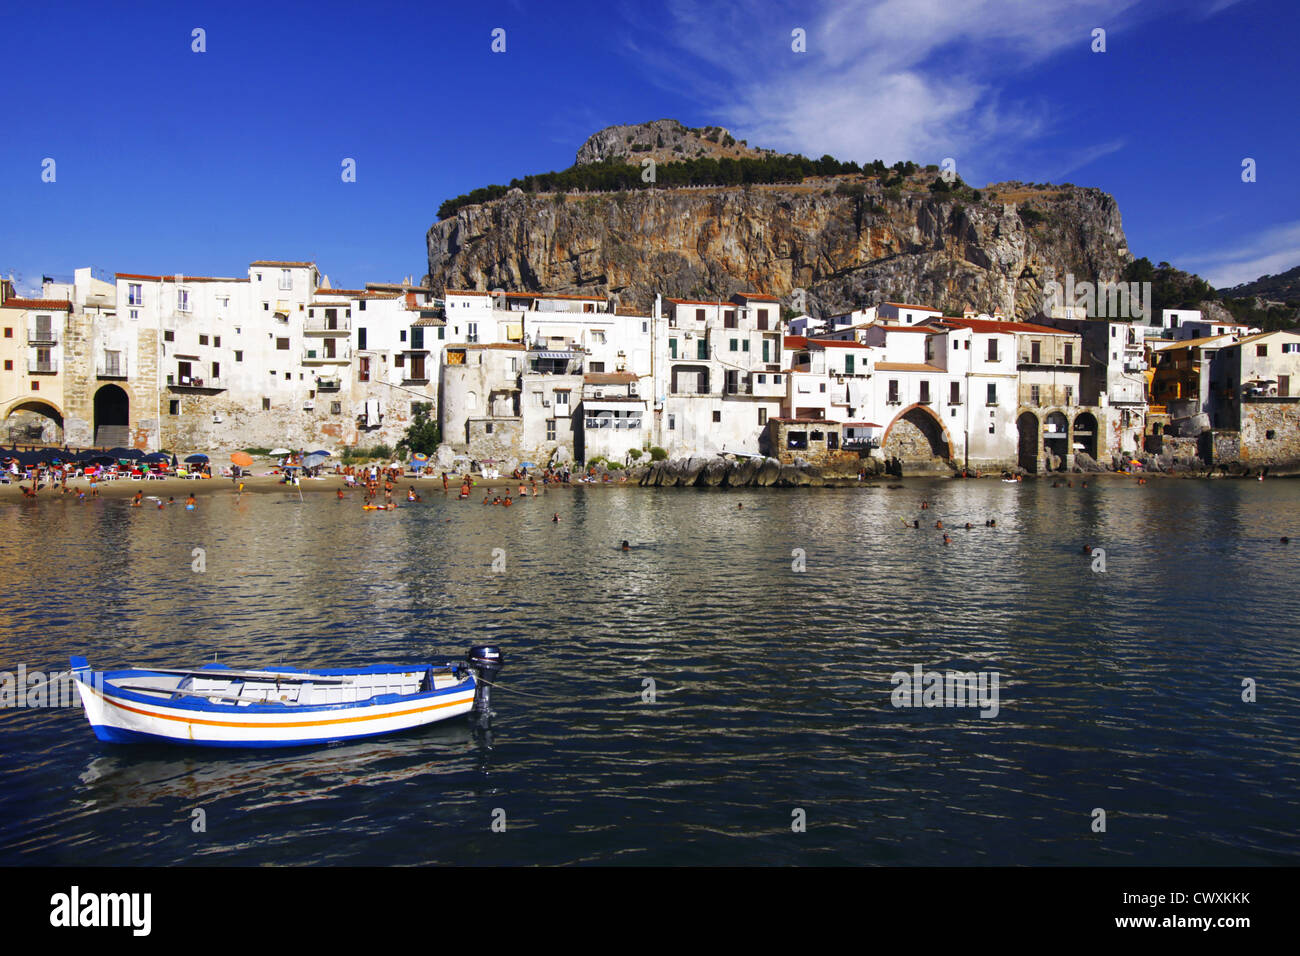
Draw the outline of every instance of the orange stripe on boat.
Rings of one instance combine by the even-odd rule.
[[[213,720],[175,716],[153,712],[126,705],[108,697],[97,690],[91,690],[106,702],[120,709],[146,716],[199,725],[242,728],[293,728],[323,726],[406,716],[473,701],[472,698],[449,701],[403,711],[349,717],[330,720],[283,722],[249,722]]]

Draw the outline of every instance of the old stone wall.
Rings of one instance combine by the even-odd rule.
[[[1244,466],[1300,465],[1300,399],[1271,399],[1240,402],[1241,416],[1239,461]]]

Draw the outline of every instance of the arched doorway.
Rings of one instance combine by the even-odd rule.
[[[1018,438],[1018,463],[1021,469],[1030,474],[1036,474],[1038,470],[1040,439],[1038,418],[1030,412],[1024,412],[1017,418]]]
[[[896,458],[902,463],[919,464],[933,464],[937,461],[946,462],[951,456],[949,439],[945,428],[930,409],[922,405],[913,405],[895,417],[886,430],[881,446],[883,456],[887,459]]]
[[[1060,410],[1047,414],[1043,436],[1044,453],[1048,457],[1047,470],[1066,470],[1069,452],[1069,420]]]
[[[1097,459],[1098,445],[1098,428],[1096,418],[1090,413],[1084,412],[1075,417],[1072,441],[1074,446],[1072,451],[1085,453],[1094,459]]]
[[[62,445],[64,438],[63,431],[64,421],[61,412],[50,403],[37,400],[19,402],[11,408],[4,422],[4,434],[10,444],[47,444]]]
[[[124,390],[116,385],[108,384],[100,388],[96,393],[94,399],[94,444],[98,447],[127,447],[129,443],[129,398]]]

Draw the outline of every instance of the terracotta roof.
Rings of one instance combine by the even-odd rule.
[[[778,298],[773,296],[757,293],[738,293],[736,297],[742,298],[748,300],[775,302],[779,302]]]
[[[940,321],[945,324],[967,328],[974,332],[985,333],[1025,333],[1055,335],[1076,335],[1080,333],[1049,327],[1012,321],[987,320],[944,317]]]
[[[943,369],[933,365],[913,363],[877,362],[875,367],[877,371],[904,371],[927,372],[944,373]]]
[[[879,428],[883,426],[873,422],[847,421],[840,424],[850,427],[872,427]]]
[[[599,385],[608,385],[631,384],[636,382],[638,378],[635,374],[628,372],[615,372],[613,373],[589,373],[584,375],[584,384]]]
[[[885,302],[884,305],[891,306],[898,308],[919,310],[939,313],[941,310],[928,306],[916,305],[894,302]]]
[[[295,267],[314,267],[315,263],[311,262],[276,261],[271,260],[261,260],[250,263],[250,266]]]
[[[445,321],[438,317],[432,316],[429,316],[418,319],[411,323],[413,327],[436,327],[445,326]]]
[[[36,310],[56,310],[71,311],[72,305],[69,300],[28,299],[14,297],[4,301],[2,307],[6,308]]]
[[[785,336],[783,345],[787,349],[802,349],[808,347],[808,337],[804,336]]]
[[[323,295],[340,296],[351,299],[371,298],[376,299],[394,299],[400,297],[401,292],[383,292],[368,290],[338,289],[329,289],[319,288],[315,291],[315,295]]]
[[[509,298],[530,298],[592,301],[605,301],[606,297],[602,295],[554,294],[550,293],[508,292],[504,294]]]
[[[829,421],[822,419],[800,418],[786,418],[774,417],[768,420],[779,422],[783,424],[806,424],[829,425],[839,425],[839,422]]]
[[[807,340],[807,348],[820,347],[871,349],[871,346],[853,341],[849,340],[821,339],[813,339],[811,338]]]
[[[1235,344],[1230,341],[1230,336],[1226,334],[1220,334],[1179,341],[1171,348],[1201,347],[1222,340],[1221,345],[1226,345]],[[1165,349],[1164,351],[1169,351],[1173,349]]]
[[[471,296],[490,297],[491,293],[482,291],[472,290],[448,290],[444,292],[444,296]]]
[[[1291,330],[1283,329],[1274,330],[1250,335],[1240,339],[1233,345],[1242,345],[1254,342],[1264,338],[1272,336],[1279,333],[1294,335],[1300,334]]]
[[[728,300],[715,300],[711,301],[697,300],[689,300],[669,298],[666,301],[679,305],[717,306],[730,304]]]

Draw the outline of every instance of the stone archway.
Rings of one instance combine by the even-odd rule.
[[[1090,413],[1084,412],[1075,417],[1074,421],[1071,440],[1072,444],[1072,451],[1085,453],[1095,460],[1098,453],[1098,425],[1096,417]],[[1082,448],[1074,447],[1082,445]]]
[[[101,387],[94,395],[94,445],[98,447],[127,447],[129,443],[129,396],[120,386],[108,384]]]
[[[1027,474],[1037,474],[1040,455],[1040,422],[1035,414],[1025,411],[1017,418],[1018,438],[1018,464]]]
[[[1048,459],[1047,470],[1065,471],[1068,467],[1071,453],[1069,433],[1069,420],[1060,410],[1051,412],[1046,416],[1043,434],[1043,446],[1045,455]]]
[[[886,460],[897,458],[902,464],[933,464],[947,462],[951,457],[951,440],[946,428],[941,421],[928,406],[916,404],[900,412],[886,429],[881,444],[881,451]]]
[[[64,418],[62,412],[52,403],[37,399],[25,399],[14,404],[7,413],[4,423],[4,436],[10,445],[19,444],[46,444],[61,445],[64,441]]]

